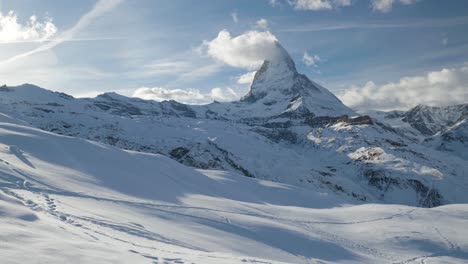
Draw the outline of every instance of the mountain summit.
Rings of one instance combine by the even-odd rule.
[[[274,57],[265,60],[261,67],[255,75],[250,92],[241,100],[255,102],[264,98],[274,93],[278,92],[286,96],[300,92],[295,82],[296,79],[300,76],[297,71],[293,60],[283,47],[277,43],[276,47],[278,51]],[[318,88],[311,86],[311,91],[316,92],[320,92]]]
[[[284,48],[278,43],[276,43],[277,52],[273,57],[267,59],[256,73],[249,93],[241,99],[241,102],[263,105],[280,112],[277,114],[288,113],[313,114],[319,116],[334,116],[354,114],[352,110],[347,107],[328,90],[313,82],[303,74],[298,73],[294,61]]]

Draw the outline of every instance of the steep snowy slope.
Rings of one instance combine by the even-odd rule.
[[[358,116],[338,100],[334,95],[297,72],[293,61],[282,47],[278,46],[278,55],[266,61],[256,75],[250,92],[240,101],[229,103],[216,103],[200,106],[183,105],[174,101],[157,102],[125,97],[114,93],[107,93],[91,99],[78,99],[59,93],[54,93],[32,85],[0,88],[0,110],[41,129],[60,134],[79,137],[112,145],[129,150],[163,154],[191,167],[229,171],[251,177],[301,186],[313,190],[331,191],[360,202],[381,202],[430,207],[446,204],[468,202],[468,179],[465,174],[468,169],[464,146],[449,154],[437,143],[421,143],[426,137],[399,117],[397,122],[406,124],[405,129],[397,128],[366,116]],[[450,115],[442,111],[433,120],[446,120],[465,115],[454,108]],[[459,139],[466,135],[464,130],[455,130]]]
[[[61,136],[26,126],[23,122],[0,114],[0,223],[1,237],[0,254],[4,263],[46,262],[51,263],[278,263],[420,263],[464,263],[468,258],[468,234],[465,225],[468,209],[466,205],[454,205],[428,209],[394,205],[356,205],[333,193],[317,192],[289,185],[253,179],[221,171],[192,169],[160,155],[124,151],[110,146],[75,138]]]
[[[425,139],[424,143],[427,145],[437,149],[460,157],[468,161],[468,115],[467,117],[443,130],[435,135],[426,139]]]

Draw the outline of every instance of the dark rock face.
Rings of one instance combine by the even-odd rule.
[[[316,116],[307,117],[304,122],[306,124],[314,128],[330,126],[331,125],[342,122],[348,125],[373,125],[374,123],[370,117],[368,116],[361,116],[353,118],[351,118],[347,115],[343,115],[343,116],[334,117],[324,116],[314,117]]]
[[[294,83],[288,94],[300,94],[304,96],[308,95],[312,92],[316,93],[320,93],[321,92],[315,84],[308,78],[305,75],[297,73],[297,74],[294,79]],[[307,87],[306,88],[306,89],[303,88]]]
[[[254,131],[277,143],[281,142],[281,141],[293,144],[297,143],[299,139],[297,134],[289,130],[284,128],[282,128],[266,129],[258,128],[253,130]]]
[[[186,148],[182,147],[178,147],[170,151],[169,154],[171,157],[178,160],[184,157],[190,150]]]
[[[143,114],[140,109],[129,103],[118,100],[113,97],[109,94],[105,94],[98,96],[95,101],[94,99],[93,105],[104,111],[109,111],[113,114],[115,115],[126,116],[130,116],[141,115]]]
[[[0,87],[0,92],[11,92],[14,90],[10,88],[5,85],[4,85]]]
[[[427,127],[427,122],[433,123],[434,122],[431,116],[426,114],[425,118],[423,117],[424,113],[419,112],[419,108],[415,108],[405,114],[402,120],[408,123],[414,128],[420,132],[424,135],[428,136],[432,135],[436,132]]]
[[[216,169],[236,171],[248,177],[255,178],[255,175],[239,164],[236,157],[234,157],[232,153],[220,147],[215,143],[207,140],[206,144],[198,143],[183,147],[178,147],[168,152],[170,156],[177,161],[188,166],[203,169]]]
[[[163,110],[165,114],[180,116],[192,118],[196,118],[196,114],[190,107],[190,106],[172,100],[170,101],[165,101],[161,103]]]
[[[380,191],[382,198],[388,190],[392,188],[405,189],[412,189],[418,198],[418,206],[425,207],[434,207],[438,206],[443,205],[443,198],[441,194],[435,189],[430,188],[425,185],[420,181],[415,179],[408,179],[408,180],[397,178],[387,176],[386,172],[382,170],[376,170],[369,168],[364,171],[363,175],[368,181],[368,185]]]
[[[446,107],[432,107],[421,105],[416,106],[403,114],[402,122],[403,121],[409,124],[415,129],[425,136],[431,136],[451,126],[465,118],[468,117],[468,104],[463,105],[458,105]]]
[[[420,198],[419,202],[420,206],[425,207],[434,207],[439,206],[443,204],[442,202],[443,198],[437,190],[433,189],[431,189],[426,186],[418,180],[414,180],[410,179],[411,180],[408,180],[409,185],[413,188]]]

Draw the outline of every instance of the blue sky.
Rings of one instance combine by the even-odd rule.
[[[229,32],[231,39],[226,40],[238,53],[250,48],[236,45],[257,45],[265,32],[279,41],[290,53],[300,71],[339,95],[345,93],[343,101],[351,100],[349,104],[367,105],[395,92],[387,85],[399,86],[400,91],[411,89],[401,78],[422,78],[431,85],[430,73],[444,75],[444,69],[449,71],[449,85],[439,85],[431,90],[424,90],[419,79],[409,79],[416,82],[414,90],[421,94],[431,91],[433,98],[401,102],[408,94],[400,95],[398,108],[405,108],[417,103],[440,104],[467,102],[466,87],[459,83],[464,80],[468,51],[468,3],[464,0],[250,0],[142,0],[138,1],[122,0],[41,1],[27,0],[0,0],[0,82],[10,85],[33,83],[49,89],[65,92],[77,96],[92,96],[104,91],[115,91],[130,96],[143,94],[135,92],[144,86],[156,92],[151,98],[146,92],[144,98],[161,99],[173,98],[192,103],[204,102],[212,99],[231,100],[247,92],[249,85],[248,75],[239,83],[239,76],[255,70],[257,56],[251,64],[231,62],[239,54],[225,48],[224,41],[215,56],[206,51],[221,31]],[[232,39],[249,33],[255,43],[237,43]],[[440,94],[447,89],[451,97],[440,101]],[[373,93],[391,89],[376,99]],[[356,102],[358,96],[365,96],[367,101]]]

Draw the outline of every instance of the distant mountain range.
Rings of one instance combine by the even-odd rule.
[[[468,104],[445,107],[432,107],[420,105],[408,111],[374,112],[361,116],[346,106],[330,92],[297,72],[294,62],[285,50],[278,44],[278,55],[266,61],[256,74],[250,92],[239,101],[224,103],[216,102],[206,105],[187,105],[172,101],[158,102],[126,97],[115,93],[105,93],[94,98],[78,99],[62,93],[53,92],[28,84],[14,87],[0,86],[0,112],[21,120],[32,126],[58,134],[87,139],[112,145],[123,149],[162,154],[188,166],[203,169],[216,169],[230,171],[254,178],[263,179],[305,187],[313,191],[333,192],[351,201],[362,203],[393,203],[424,207],[432,207],[447,204],[468,202],[468,124]]]

